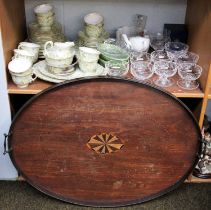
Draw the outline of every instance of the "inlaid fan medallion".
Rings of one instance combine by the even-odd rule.
[[[123,144],[122,144],[121,140],[116,137],[116,136],[112,134],[103,133],[99,135],[96,135],[92,136],[90,140],[88,141],[87,146],[91,149],[95,151],[97,153],[105,154],[107,153],[111,153],[119,150],[125,145]]]

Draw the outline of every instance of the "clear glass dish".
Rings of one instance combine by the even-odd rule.
[[[150,57],[151,57],[149,53],[141,52],[132,51],[131,53],[130,51],[130,59],[131,63],[139,61],[150,61]]]
[[[183,63],[178,65],[178,73],[181,79],[177,81],[177,85],[183,89],[188,90],[193,90],[198,88],[199,87],[199,83],[197,81],[201,75],[202,73],[202,67],[198,66],[200,65],[192,64],[188,63],[190,64]]]
[[[179,42],[169,42],[165,44],[165,51],[166,51],[169,58],[174,61],[177,61],[179,57],[184,56],[187,52],[189,48],[189,46],[183,43]]]
[[[154,82],[157,86],[164,87],[168,87],[173,85],[174,84],[174,80],[171,78],[169,77],[173,77],[176,73],[177,71],[176,64],[172,62],[168,61],[163,61],[159,60],[161,61],[156,61],[153,66],[153,71],[159,76],[158,78],[154,80]]]
[[[107,74],[107,75],[117,77],[122,77],[126,76],[129,70],[129,63],[124,61],[115,61],[111,60],[105,63],[105,67]]]
[[[148,61],[136,61],[138,62],[134,62],[131,64],[131,68],[130,71],[134,78],[140,81],[147,80],[152,77],[152,76],[154,73],[152,68],[152,64]]]
[[[189,52],[188,50],[188,52],[178,58],[177,62],[180,63],[195,63],[195,64],[197,63],[199,59],[199,55],[195,54],[197,53]]]
[[[151,61],[154,62],[161,60],[163,60],[170,61],[170,60],[166,52],[162,50],[156,50],[158,51],[153,51],[151,54]]]
[[[155,33],[157,34],[150,34],[150,40],[151,44],[150,42],[151,47],[155,50],[164,50],[165,44],[170,41],[170,36],[167,34],[159,33]]]

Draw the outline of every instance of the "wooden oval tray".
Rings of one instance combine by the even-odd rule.
[[[11,158],[18,171],[30,184],[42,192],[61,200],[77,204],[91,206],[123,206],[147,201],[164,194],[175,188],[184,181],[192,170],[196,161],[199,148],[200,129],[190,111],[175,97],[157,88],[149,85],[127,80],[100,77],[96,78],[81,79],[56,85],[33,97],[16,116],[10,128],[11,135],[8,140]]]

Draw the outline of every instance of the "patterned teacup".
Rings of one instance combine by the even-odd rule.
[[[14,49],[14,57],[11,59],[15,59],[22,58],[28,60],[32,63],[34,63],[37,59],[37,54],[30,52],[26,50],[18,49]]]
[[[84,61],[89,62],[98,61],[100,53],[98,50],[92,48],[84,47],[79,47],[79,50],[78,55],[79,59]]]
[[[32,64],[29,60],[21,58],[20,58],[12,60],[8,65],[8,68],[10,73],[12,77],[13,82],[20,88],[24,88],[26,87],[32,82],[36,79],[36,75],[34,75],[31,66],[32,68]]]
[[[38,58],[39,53],[40,45],[34,43],[26,42],[21,42],[20,44],[19,42],[18,49],[25,50],[34,54],[35,55],[37,55],[33,58],[35,58],[33,62],[36,62]]]

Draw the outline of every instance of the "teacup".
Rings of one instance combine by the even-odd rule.
[[[53,15],[45,17],[46,16],[37,16],[37,20],[38,24],[42,27],[46,27],[50,28],[53,24],[54,22],[55,16],[53,13]]]
[[[29,52],[31,52],[36,55],[37,55],[35,60],[33,61],[35,62],[37,61],[40,47],[40,45],[34,43],[26,42],[21,42],[20,44],[19,42],[18,49],[20,49],[25,50]]]
[[[22,58],[26,60],[28,60],[32,63],[34,63],[36,61],[37,57],[38,56],[34,53],[24,50],[18,49],[14,49],[14,55],[13,59]]]
[[[28,60],[22,58],[18,58],[11,61],[10,62],[8,65],[8,68],[10,73],[12,77],[13,82],[20,88],[24,88],[26,87],[32,82],[36,79],[36,75],[34,75],[31,66],[32,68],[32,63]]]
[[[98,50],[92,48],[84,47],[79,47],[79,50],[78,55],[79,59],[84,61],[87,62],[91,62],[98,61],[100,53]]]
[[[75,46],[74,42],[55,42],[54,45],[55,46],[59,49],[57,50],[66,51],[68,53],[75,54],[75,50],[74,46]]]
[[[48,62],[47,65],[48,71],[53,74],[57,74],[68,73],[66,72],[70,73],[74,71],[75,67],[75,66],[77,63],[77,61],[67,67],[57,67],[48,65]]]
[[[103,30],[103,16],[102,16],[98,13],[94,12],[94,13],[87,14],[84,18],[85,26],[85,33],[86,33],[88,37],[95,37],[95,38],[100,36],[102,34]]]
[[[61,43],[63,42],[57,42],[53,43],[52,41],[49,41],[45,43],[44,48],[44,55],[49,58],[62,59],[68,58],[71,57],[73,58],[75,54],[74,43],[75,42],[67,42]]]
[[[98,63],[97,61],[93,61],[89,62],[91,61],[87,61],[81,60],[79,57],[78,59],[79,67],[81,71],[86,72],[86,73],[89,72],[91,73],[96,72],[97,67]]]
[[[98,37],[102,34],[103,30],[103,27],[99,27],[94,25],[89,25],[85,26],[85,33],[86,33],[88,37],[93,37],[91,38]]]
[[[100,27],[102,27],[104,18],[103,17],[103,16],[96,12],[91,13],[87,14],[84,18],[84,21],[86,25],[94,25]]]
[[[61,68],[65,68],[71,65],[73,60],[73,57],[61,58],[54,58],[46,56],[45,59],[46,57],[46,61],[49,66],[51,66]]]
[[[52,16],[53,14],[53,6],[49,4],[43,4],[39,5],[34,8],[34,13],[35,11],[36,16],[46,16],[44,17]]]

